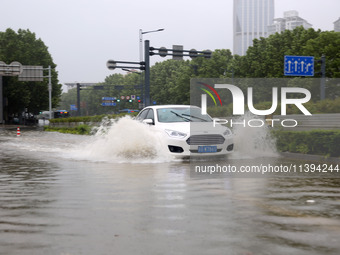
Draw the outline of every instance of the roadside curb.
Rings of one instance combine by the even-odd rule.
[[[328,157],[324,156],[307,154],[295,153],[286,152],[282,152],[279,154],[283,157],[291,159],[305,160],[318,161],[330,163],[340,163],[340,158],[332,157]]]

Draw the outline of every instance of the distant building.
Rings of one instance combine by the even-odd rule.
[[[282,32],[285,30],[292,30],[296,28],[297,27],[302,26],[306,29],[312,28],[312,25],[309,23],[304,19],[300,17],[299,18],[299,13],[293,10],[291,11],[284,12],[284,18],[275,18],[273,24],[272,24],[268,26],[268,31],[269,35]]]
[[[274,15],[274,0],[234,0],[233,21],[233,53],[241,56],[246,54],[248,47],[253,45],[253,39],[263,37],[268,37],[268,31],[267,33],[268,26],[273,23]]]
[[[338,20],[334,22],[334,31],[336,32],[340,32],[340,17]]]

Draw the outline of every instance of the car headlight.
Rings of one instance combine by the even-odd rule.
[[[232,135],[232,133],[230,129],[226,129],[223,133],[224,136],[228,136]]]
[[[177,131],[165,129],[165,131],[170,137],[175,138],[183,138],[187,136],[187,135],[188,134]]]

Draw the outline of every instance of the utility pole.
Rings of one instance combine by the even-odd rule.
[[[321,56],[321,60],[318,61],[321,63],[321,73],[320,90],[320,99],[323,100],[325,99],[325,94],[326,72],[326,58],[324,54]]]
[[[145,84],[145,98],[144,103],[145,101],[145,106],[149,106],[151,104],[150,95],[150,44],[149,40],[145,40],[145,57],[144,61],[145,65],[145,72],[144,70],[145,76],[144,82]]]
[[[49,119],[52,119],[52,89],[51,74],[51,67],[49,64],[48,69],[48,79],[49,79],[48,83],[49,99]]]
[[[163,31],[166,30],[162,28],[160,29],[149,31],[143,31],[141,28],[139,31],[139,48],[140,58],[140,62],[144,61],[143,60],[143,50],[142,52],[143,46],[142,47],[143,39],[143,35],[145,34],[157,32]]]
[[[77,83],[77,116],[80,116],[80,83]]]

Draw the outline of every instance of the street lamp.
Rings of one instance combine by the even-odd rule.
[[[140,62],[144,61],[143,60],[143,34],[151,33],[156,32],[164,31],[163,27],[162,29],[160,29],[149,31],[142,31],[142,29],[139,30],[139,44]]]

